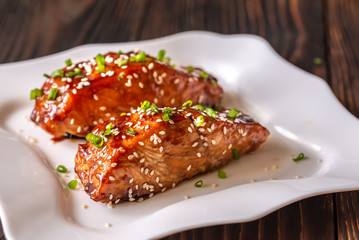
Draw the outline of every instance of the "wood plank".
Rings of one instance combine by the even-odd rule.
[[[5,0],[0,2],[0,25],[1,29],[0,42],[2,49],[0,52],[0,63],[23,60],[46,55],[68,49],[82,44],[102,42],[118,42],[129,41],[138,39],[138,34],[137,30],[142,23],[142,16],[146,8],[146,1],[139,0],[123,1],[112,0],[108,1],[85,0],[77,1],[66,0],[62,1],[51,1],[41,0],[35,1]]]
[[[328,66],[330,77],[330,84],[336,96],[350,112],[359,118],[359,51],[357,44],[359,41],[359,32],[356,24],[358,21],[359,2],[355,0],[326,0],[326,6],[327,12],[325,19],[327,23],[328,55]],[[343,193],[335,194],[336,204],[336,212],[338,235],[338,239],[359,239],[359,191]]]

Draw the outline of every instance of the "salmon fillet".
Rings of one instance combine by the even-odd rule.
[[[217,80],[212,76],[199,68],[175,66],[164,59],[157,59],[142,52],[116,53],[111,52],[103,56],[100,54],[95,58],[75,64],[72,64],[56,71],[47,78],[41,89],[36,89],[38,94],[34,96],[35,106],[31,114],[31,120],[56,138],[62,138],[67,133],[84,138],[98,123],[102,123],[112,117],[131,110],[133,106],[138,106],[143,100],[149,100],[161,107],[167,106],[177,107],[187,100],[191,100],[196,104],[211,106],[219,104],[222,98],[223,92],[222,88],[217,85]]]
[[[188,106],[177,108],[150,108],[143,106],[125,115],[117,117],[98,125],[86,138],[91,141],[84,144],[80,144],[75,159],[75,170],[84,186],[86,191],[93,200],[103,202],[140,201],[147,197],[152,197],[155,193],[162,192],[173,187],[178,183],[195,175],[222,167],[233,159],[233,154],[243,154],[256,150],[267,138],[269,132],[266,128],[255,122],[247,115],[240,111],[234,110],[224,110],[218,111],[198,105],[193,107]]]

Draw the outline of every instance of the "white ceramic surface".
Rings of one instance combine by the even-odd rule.
[[[0,214],[7,239],[130,239],[144,239],[160,237],[174,232],[196,227],[254,220],[297,200],[324,193],[359,189],[359,152],[356,141],[359,134],[359,122],[340,104],[324,81],[291,65],[276,54],[266,41],[256,36],[248,35],[222,35],[205,32],[186,32],[154,40],[126,43],[85,45],[46,57],[20,62],[0,65],[0,149],[1,153],[0,184]],[[269,129],[271,134],[267,142],[253,154],[244,156],[225,167],[228,179],[219,179],[215,171],[181,183],[177,187],[139,203],[123,203],[110,210],[105,204],[92,202],[84,191],[68,191],[64,185],[73,178],[73,162],[79,140],[68,140],[50,145],[51,136],[27,120],[34,104],[29,98],[30,89],[41,86],[44,81],[43,75],[63,66],[66,59],[71,58],[74,62],[86,59],[107,51],[128,50],[139,48],[155,55],[161,49],[166,49],[168,55],[178,64],[200,66],[217,76],[225,91],[223,105],[244,110]],[[64,164],[70,171],[68,178],[55,172],[57,164]],[[292,161],[292,154],[305,153],[307,159],[297,163]],[[200,179],[204,180],[205,186],[197,189],[193,184]],[[27,136],[35,138],[38,143],[30,144]],[[89,209],[82,209],[82,204],[87,204]],[[112,224],[110,228],[104,227],[107,222]],[[211,183],[216,183],[217,187],[213,188]],[[185,194],[191,197],[185,201]]]

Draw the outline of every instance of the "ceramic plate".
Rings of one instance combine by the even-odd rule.
[[[354,117],[340,104],[324,81],[295,67],[279,57],[264,39],[250,35],[222,35],[205,32],[187,32],[153,40],[125,43],[85,45],[46,57],[14,63],[0,65],[1,86],[0,93],[0,148],[1,152],[0,185],[0,214],[6,237],[10,239],[119,239],[123,238],[144,239],[161,237],[179,231],[209,225],[250,221],[256,219],[300,199],[325,193],[359,189],[359,151],[357,145],[359,130],[358,120]],[[138,48],[155,55],[163,48],[175,63],[202,67],[216,76],[225,91],[223,106],[240,108],[270,130],[271,134],[267,142],[254,153],[246,155],[224,167],[228,179],[219,179],[216,172],[211,172],[186,181],[174,188],[142,202],[123,203],[111,208],[104,204],[93,202],[83,190],[66,190],[66,183],[74,178],[74,158],[78,145],[82,140],[67,140],[51,145],[50,136],[27,119],[35,103],[29,100],[30,89],[41,87],[45,79],[41,76],[65,65],[64,61],[69,58],[76,62],[110,51],[125,51]],[[66,175],[59,175],[55,170],[58,164],[64,164],[71,171]],[[306,159],[297,163],[291,159],[300,153],[305,153]],[[202,188],[194,188],[194,183],[200,179],[205,182]],[[106,223],[110,223],[112,227],[106,227]],[[83,209],[85,203],[89,208]]]

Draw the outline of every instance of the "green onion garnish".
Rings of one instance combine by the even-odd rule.
[[[81,70],[79,68],[75,68],[73,72],[69,72],[65,73],[65,76],[69,77],[78,76],[76,75],[80,74]]]
[[[161,111],[164,113],[169,114],[169,116],[172,116],[174,113],[172,109],[173,108],[166,107]]]
[[[213,80],[211,80],[212,85],[217,86],[218,85],[217,81]]]
[[[146,54],[146,53],[142,51],[143,52],[141,52],[135,56],[136,61],[143,62],[145,60]]]
[[[135,57],[130,57],[129,62],[133,62],[137,60],[136,59]]]
[[[194,122],[196,127],[198,127],[202,126],[203,122],[204,122],[204,118],[203,115],[201,115],[197,117]]]
[[[58,92],[58,89],[56,88],[51,88],[47,97],[48,100],[55,100],[57,96]]]
[[[204,111],[206,112],[208,116],[212,118],[216,118],[217,117],[217,113],[211,108],[206,108]]]
[[[227,116],[230,118],[235,118],[239,112],[237,109],[233,108],[228,112]]]
[[[168,57],[167,56],[164,60],[165,63],[170,64],[171,60],[172,59]]]
[[[123,78],[124,72],[121,72],[119,75],[118,79],[120,82]]]
[[[165,113],[162,117],[163,121],[169,121],[170,119],[170,117],[168,113]]]
[[[127,60],[125,59],[123,59],[117,62],[117,63],[119,67],[120,67],[127,64]]]
[[[240,155],[237,149],[232,149],[233,159],[238,160],[240,157]]]
[[[194,187],[201,188],[203,185],[203,180],[201,180],[197,181],[194,185],[196,186]]]
[[[103,55],[102,54],[98,54],[96,57],[96,61],[98,66],[98,69],[97,69],[99,73],[100,73],[104,72],[105,68],[105,60]]]
[[[42,90],[41,90],[37,88],[36,88],[32,90],[31,89],[30,95],[30,99],[33,100],[37,98],[35,97],[39,97],[43,95],[43,94]]]
[[[205,107],[201,105],[196,105],[192,108],[198,109],[202,111],[206,110],[205,109]]]
[[[200,73],[200,76],[203,78],[207,78],[208,77],[208,73],[206,73],[206,72],[202,70]]]
[[[165,50],[161,50],[158,52],[157,59],[159,61],[163,61],[165,56],[166,52]]]
[[[63,77],[64,75],[64,73],[62,69],[57,69],[59,70],[55,70],[55,71],[51,73],[51,77],[54,78],[59,77]]]
[[[77,75],[74,77],[75,79],[80,78],[82,78],[86,76],[84,74],[80,74],[78,75]]]
[[[192,101],[190,100],[186,101],[182,106],[184,108],[188,107],[187,106],[187,104],[189,108],[190,107],[192,106]]]
[[[77,180],[72,180],[67,184],[68,186],[71,190],[75,189],[78,183]]]
[[[224,107],[222,106],[215,106],[214,109],[216,111],[220,111],[224,109]]]
[[[47,74],[45,73],[44,73],[43,76],[47,78],[51,77]]]
[[[159,110],[158,107],[154,104],[151,105],[151,110],[157,112],[158,114]]]
[[[118,50],[118,55],[124,54],[122,53],[124,52],[120,50],[119,52]]]
[[[297,157],[292,159],[293,161],[297,162],[303,160],[305,157],[304,153],[300,153]]]
[[[56,172],[62,173],[66,173],[67,172],[67,168],[66,167],[62,165],[58,165],[56,170],[58,171]]]
[[[110,135],[111,133],[112,127],[113,129],[113,125],[114,124],[110,123],[106,125],[106,130],[101,132],[101,135],[104,136]]]
[[[172,64],[172,66],[171,64],[172,68],[175,68],[176,64]]]
[[[194,67],[192,66],[188,66],[187,69],[189,73],[190,71],[190,73],[194,71]]]
[[[228,178],[227,177],[227,176],[225,172],[223,170],[219,169],[218,172],[218,177],[222,179]]]
[[[71,59],[67,59],[65,62],[65,63],[67,66],[71,66],[72,64],[72,60]]]
[[[88,133],[90,134],[87,134],[86,139],[88,141],[92,144],[96,146],[97,148],[101,148],[103,145],[104,141],[102,137],[100,136],[98,136],[92,133]]]
[[[135,135],[138,133],[131,128],[128,129],[126,129],[126,133],[128,134]]]
[[[125,113],[121,113],[120,116],[123,116],[127,114],[128,113],[123,112]]]
[[[140,108],[145,111],[151,107],[150,104],[150,102],[148,101],[143,101],[145,102],[141,102],[141,107]]]

